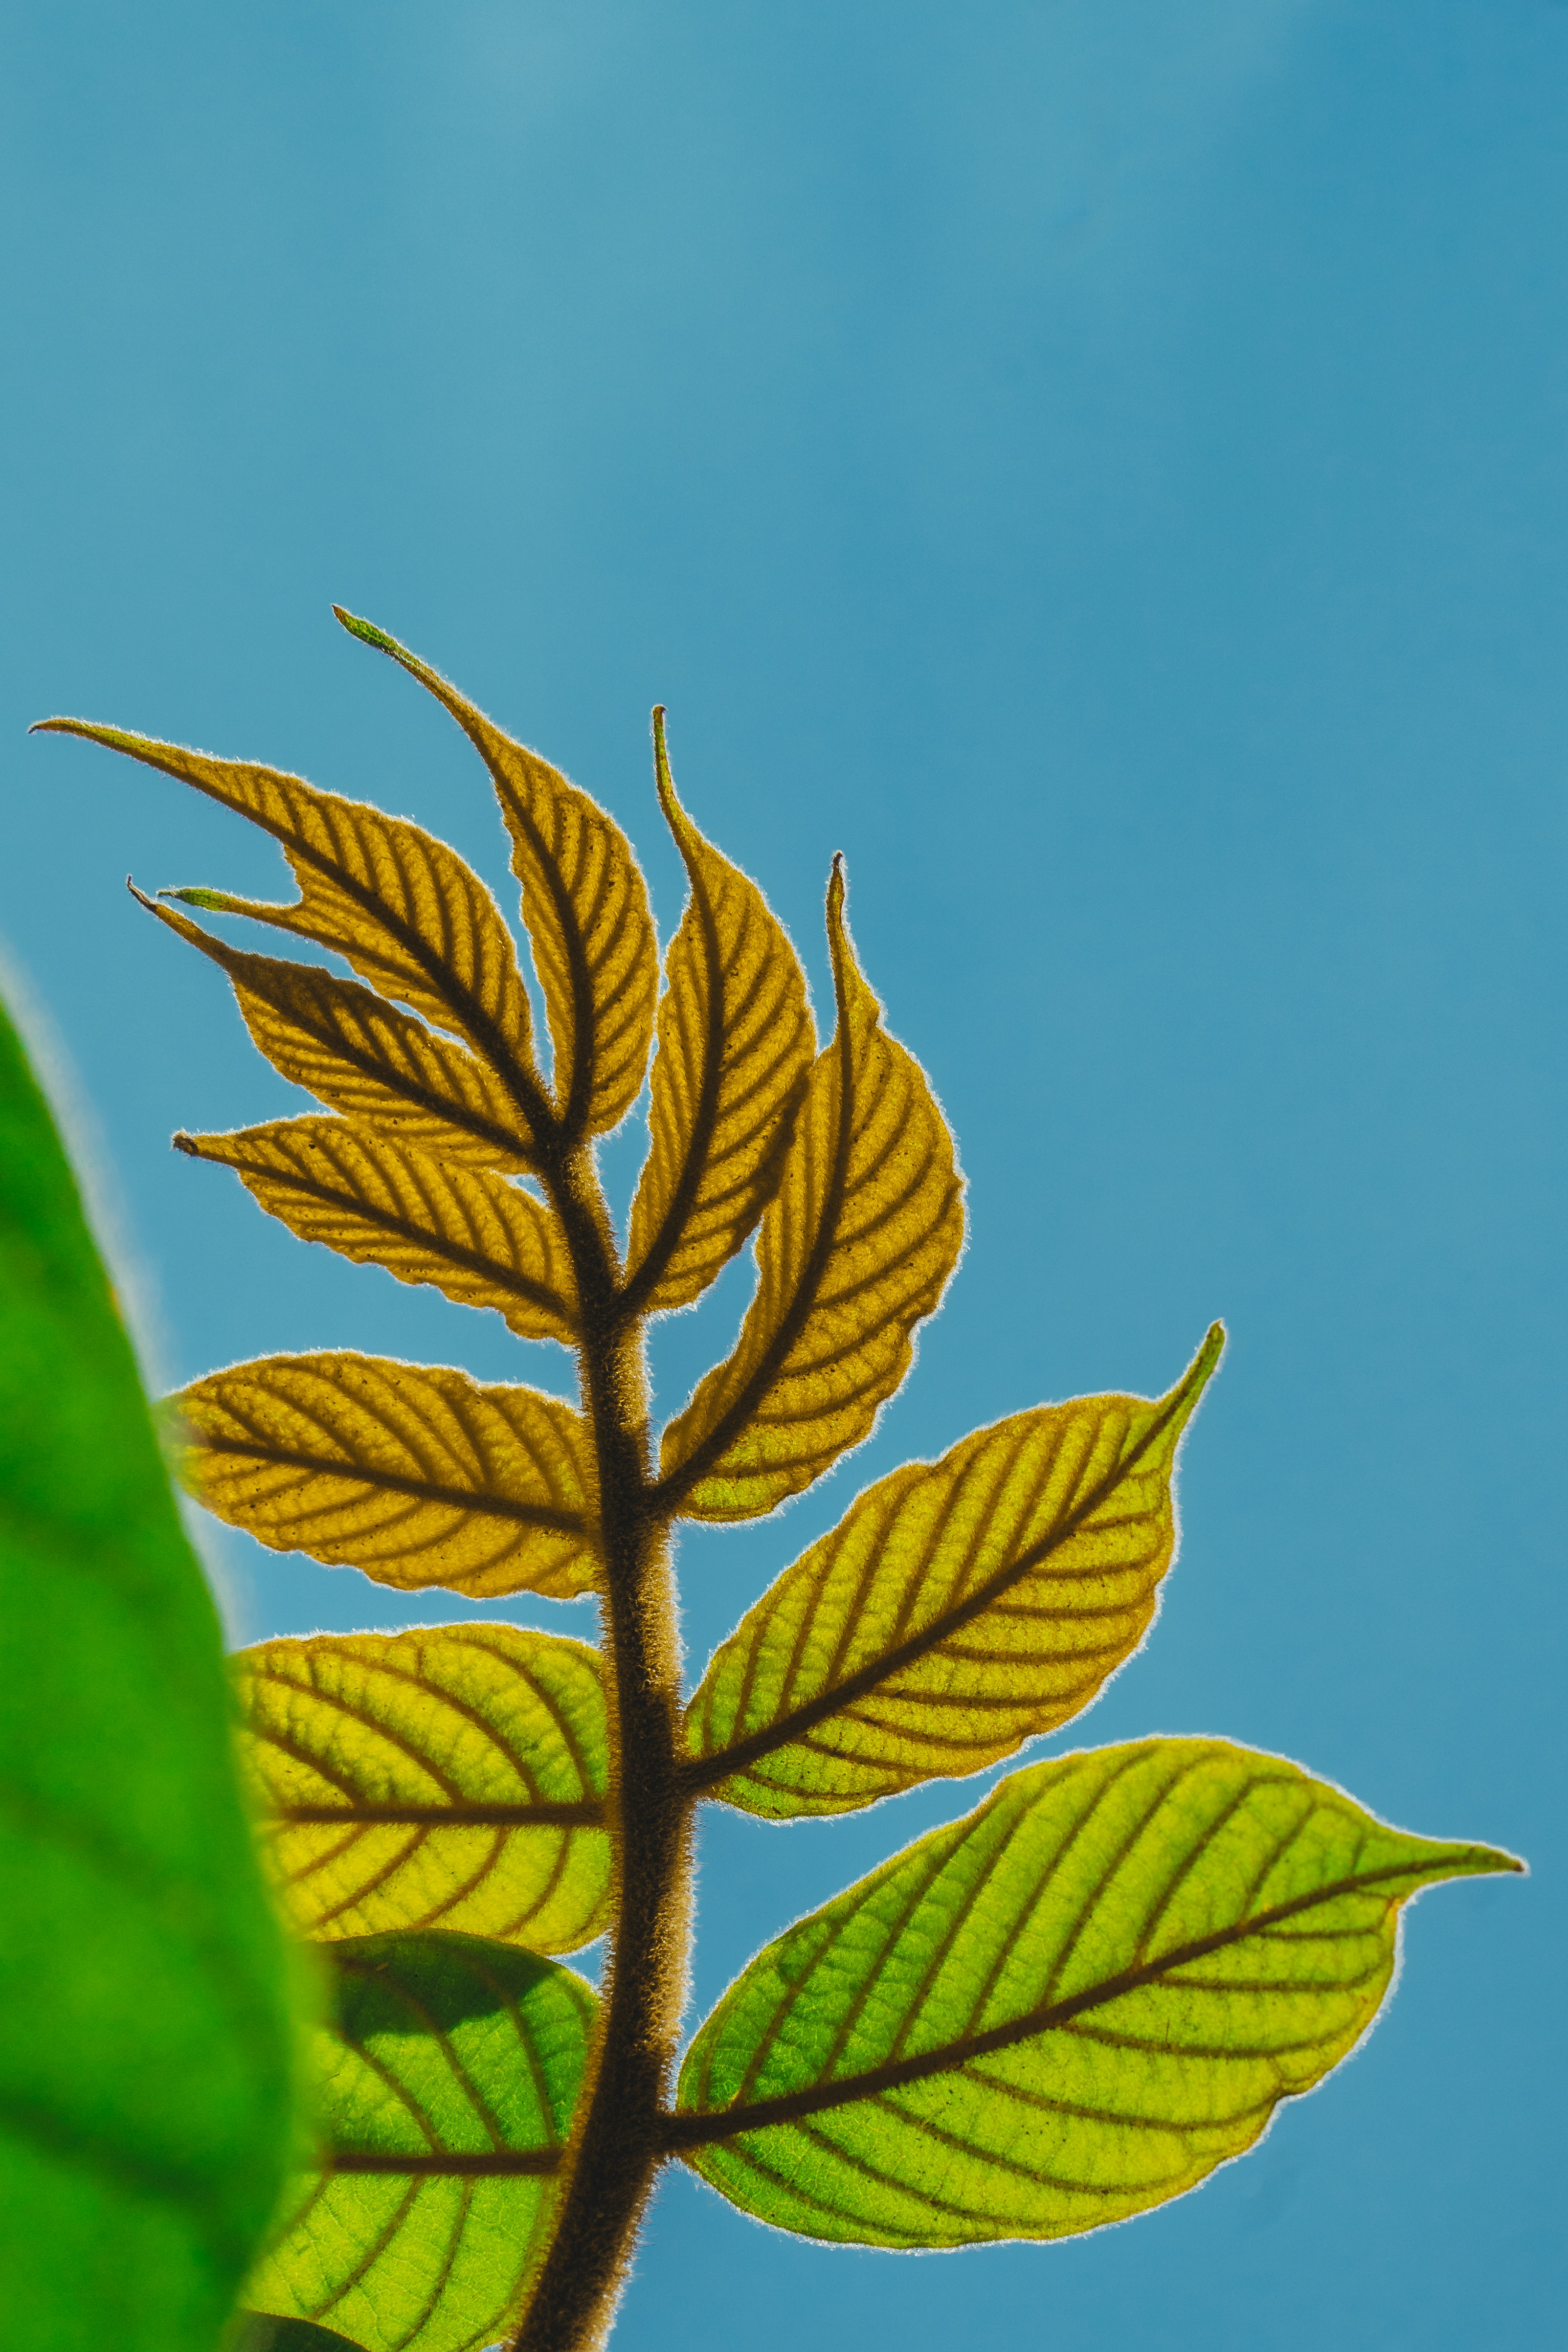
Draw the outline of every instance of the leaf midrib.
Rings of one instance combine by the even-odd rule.
[[[444,1504],[481,1516],[497,1517],[563,1534],[586,1535],[589,1526],[584,1515],[542,1505],[526,1504],[480,1490],[451,1487],[350,1461],[336,1461],[300,1450],[263,1445],[254,1441],[216,1436],[198,1432],[199,1450],[205,1454],[218,1454],[301,1469],[410,1496],[416,1499]]]

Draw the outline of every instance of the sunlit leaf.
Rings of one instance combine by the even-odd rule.
[[[180,1525],[135,1364],[45,1103],[8,1021],[0,1012],[0,2342],[25,2352],[209,2352],[272,2207],[288,2152],[290,2057],[283,1951],[257,1868],[232,1761],[220,1633],[209,1593]]]
[[[646,1071],[658,987],[657,945],[643,878],[628,843],[607,813],[550,764],[503,732],[434,670],[372,624],[333,608],[349,632],[395,658],[442,702],[479,751],[491,776],[513,846],[512,867],[522,887],[522,916],[532,944],[552,1041],[554,1106],[567,1141],[616,1127],[637,1097]]]
[[[272,2248],[248,2280],[244,2298],[249,2310],[321,2322],[367,2352],[464,2352],[493,2343],[518,2305],[551,2214],[552,2173],[570,2125],[596,2005],[592,1990],[571,1971],[525,1951],[465,1936],[430,1934],[372,1937],[321,1948],[332,1969],[331,2021],[319,2032],[314,2061],[316,2127],[323,2161],[292,2186]]]
[[[169,1401],[182,1478],[209,1510],[277,1550],[301,1550],[328,1565],[353,1565],[382,1582],[408,1590],[438,1583],[478,1598],[526,1589],[563,1598],[593,1587],[596,1488],[591,1441],[580,1417],[559,1400],[521,1385],[481,1386],[462,1371],[337,1352],[260,1359],[198,1380]]]
[[[530,1012],[511,939],[489,890],[456,852],[416,824],[255,763],[226,761],[121,730],[72,719],[54,719],[38,730],[72,734],[121,751],[186,783],[258,824],[280,843],[302,894],[295,906],[278,906],[205,888],[168,893],[195,906],[251,917],[341,954],[376,991],[409,1004],[439,1026],[458,1033],[484,1057],[521,1084],[525,1106],[541,1102],[540,1083],[529,1053]]]
[[[777,1185],[790,1120],[815,1046],[805,980],[793,948],[756,887],[705,840],[678,803],[667,763],[661,711],[655,714],[657,769],[661,803],[688,870],[691,896],[667,957],[667,989],[660,1003],[651,1085],[650,1144],[631,1214],[627,1299],[646,1311],[677,1308],[696,1299],[746,1240]]]
[[[321,969],[237,950],[211,937],[184,916],[136,892],[142,904],[226,972],[255,1045],[283,1076],[333,1108],[448,1160],[516,1173],[532,1166],[531,1139],[500,1079],[466,1050],[357,982],[341,980]]]
[[[495,1309],[521,1338],[575,1340],[575,1280],[559,1220],[529,1192],[489,1171],[433,1157],[342,1118],[306,1116],[222,1135],[174,1136],[175,1148],[195,1158],[233,1168],[259,1204],[303,1240],[320,1242],[354,1261],[380,1265],[405,1283],[432,1285],[459,1305]]]
[[[783,1574],[717,1653],[688,1712],[688,1741],[700,1786],[743,1810],[777,1818],[853,1810],[934,1775],[961,1776],[996,1762],[1079,1713],[1144,1637],[1176,1542],[1171,1477],[1177,1444],[1224,1344],[1216,1324],[1184,1380],[1162,1401],[1108,1394],[1020,1413],[967,1437],[935,1464],[910,1464],[869,1487],[837,1526]]]
[[[731,1359],[708,1375],[662,1439],[663,1491],[689,1517],[724,1521],[759,1515],[804,1488],[870,1431],[880,1405],[898,1388],[911,1363],[913,1326],[935,1309],[963,1247],[963,1211],[952,1138],[918,1063],[880,1027],[880,1008],[858,970],[844,920],[844,885],[836,866],[826,907],[837,1006],[837,1035],[816,1060],[784,1160],[780,1190],[763,1216],[757,1244],[759,1287]]]
[[[586,1645],[503,1623],[275,1639],[241,1653],[233,1664],[243,1724],[241,1752],[276,1888],[301,1934],[329,1939],[401,1929],[451,1928],[552,1952],[572,1951],[605,1927],[611,1854],[603,1820],[608,1759],[600,1658]]]
[[[1013,1774],[967,1819],[929,1835],[766,1948],[729,1990],[693,2042],[681,2075],[675,2143],[707,2179],[748,2212],[810,2236],[898,2247],[1068,2235],[1133,2214],[1181,2193],[1258,2139],[1279,2099],[1309,2090],[1353,2047],[1373,2019],[1394,1969],[1399,1905],[1438,1879],[1520,1868],[1511,1857],[1479,1846],[1428,1842],[1384,1826],[1339,1791],[1284,1760],[1210,1740],[1157,1739],[1068,1757]]]

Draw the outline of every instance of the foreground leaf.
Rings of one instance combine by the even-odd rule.
[[[356,982],[342,981],[323,970],[232,949],[177,912],[135,892],[140,903],[226,973],[255,1045],[280,1074],[331,1108],[413,1147],[463,1163],[517,1174],[533,1166],[532,1135],[501,1081],[468,1052]]]
[[[628,842],[605,811],[546,761],[503,732],[433,669],[373,625],[333,607],[345,629],[397,661],[441,702],[473,742],[490,773],[513,847],[512,867],[522,889],[522,916],[531,941],[552,1040],[554,1110],[566,1143],[610,1130],[626,1115],[641,1088],[648,1055],[658,988],[657,944],[644,881]]]
[[[600,1659],[588,1646],[503,1623],[271,1640],[242,1653],[232,1662],[245,1730],[240,1749],[275,1885],[301,1934],[328,1939],[401,1929],[451,1928],[552,1952],[571,1951],[605,1927],[611,1857],[603,1821],[608,1756]]]
[[[793,948],[758,888],[705,840],[678,803],[666,758],[662,711],[655,711],[656,761],[660,801],[688,870],[691,896],[668,952],[651,1083],[650,1146],[632,1208],[626,1302],[638,1311],[669,1310],[694,1301],[745,1242],[779,1181],[781,1151],[815,1045],[804,977]]]
[[[489,890],[456,852],[417,825],[257,763],[226,761],[119,730],[66,719],[44,721],[37,730],[75,735],[116,750],[183,782],[255,823],[279,842],[302,894],[294,906],[278,906],[205,889],[163,893],[196,906],[249,917],[341,954],[381,994],[402,1000],[441,1027],[458,1032],[500,1071],[520,1081],[536,1107],[542,1095],[529,1053],[530,1013],[511,938]]]
[[[860,974],[844,920],[844,884],[836,866],[826,906],[837,1008],[837,1036],[816,1060],[784,1162],[779,1191],[763,1218],[757,1243],[759,1286],[731,1358],[707,1376],[662,1438],[662,1494],[688,1517],[725,1521],[760,1515],[806,1486],[872,1429],[878,1411],[909,1371],[914,1324],[935,1310],[963,1248],[963,1214],[952,1138],[918,1063],[880,1027],[880,1007]]]
[[[849,1811],[935,1776],[963,1776],[1005,1759],[1029,1738],[1058,1728],[1087,1705],[1145,1636],[1176,1544],[1171,1479],[1177,1445],[1224,1345],[1216,1324],[1181,1383],[1159,1402],[1110,1394],[1020,1413],[968,1437],[934,1465],[911,1464],[879,1482],[770,1589],[715,1655],[687,1714],[692,1781],[742,1810],[775,1818]]]
[[[340,1118],[304,1116],[219,1136],[175,1135],[174,1146],[189,1156],[233,1168],[258,1203],[303,1240],[322,1243],[353,1261],[378,1265],[407,1284],[431,1284],[458,1304],[499,1311],[519,1337],[575,1341],[575,1281],[559,1220],[531,1194],[483,1168],[458,1166]]]
[[[1520,1868],[1507,1853],[1418,1839],[1382,1825],[1339,1791],[1286,1761],[1211,1740],[1157,1739],[1068,1757],[1014,1774],[969,1818],[929,1835],[767,1948],[733,1985],[697,2036],[682,2070],[673,2144],[731,2201],[773,2224],[818,2238],[901,2247],[1064,2236],[1123,2218],[1180,2194],[1258,2139],[1279,2099],[1310,2089],[1365,2033],[1392,1979],[1400,1904],[1438,1879]]]
[[[246,2306],[255,2312],[323,2323],[368,2352],[461,2352],[492,2344],[516,2309],[552,2215],[552,2174],[568,2133],[597,2002],[590,1988],[571,1971],[523,1951],[464,1936],[432,1934],[373,1937],[322,1948],[333,1976],[331,2018],[316,2037],[314,2111],[321,2168],[299,2179],[285,2202],[273,2245],[246,2284]]]
[[[481,1386],[462,1371],[339,1352],[266,1358],[200,1379],[168,1401],[182,1481],[213,1513],[278,1551],[300,1550],[329,1565],[354,1565],[380,1582],[408,1590],[438,1583],[478,1598],[526,1590],[563,1598],[591,1589],[595,1577],[595,1475],[590,1438],[582,1419],[561,1401],[525,1386]]]
[[[9,1023],[0,1013],[0,2193],[5,2343],[57,2352],[209,2352],[274,2202],[289,2144],[289,2041],[282,1950],[253,1855],[232,1764],[219,1628],[201,1572],[181,1529],[138,1374],[47,1111]]]

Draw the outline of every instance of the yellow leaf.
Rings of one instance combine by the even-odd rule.
[[[575,1341],[575,1282],[559,1220],[529,1192],[484,1169],[466,1168],[393,1142],[373,1129],[333,1118],[303,1117],[217,1136],[175,1135],[174,1147],[189,1156],[235,1169],[258,1203],[303,1240],[320,1242],[355,1262],[377,1265],[408,1284],[431,1284],[458,1304],[497,1310],[520,1337]]]
[[[534,1126],[544,1097],[530,1052],[530,1011],[510,936],[489,890],[456,852],[417,825],[258,764],[225,761],[119,730],[61,719],[44,722],[42,730],[73,734],[119,751],[182,781],[254,822],[279,841],[302,893],[296,906],[274,906],[209,889],[165,893],[199,907],[251,917],[339,953],[379,992],[409,1004],[438,1026],[459,1034],[517,1089],[519,1112]]]
[[[688,1712],[690,1780],[744,1811],[776,1818],[848,1811],[934,1776],[960,1777],[993,1764],[1079,1714],[1145,1636],[1176,1544],[1171,1478],[1178,1443],[1223,1349],[1225,1333],[1216,1323],[1182,1381],[1158,1402],[1114,1393],[1026,1412],[969,1435],[937,1463],[907,1465],[869,1487],[837,1528],[788,1569],[715,1655]]]
[[[533,1166],[531,1139],[513,1101],[492,1071],[464,1050],[358,983],[341,980],[324,971],[232,949],[179,914],[136,893],[141,903],[227,973],[252,1040],[280,1074],[333,1108],[445,1159],[515,1173]]]
[[[695,1300],[743,1244],[777,1185],[791,1118],[815,1047],[805,980],[793,948],[756,887],[706,841],[680,807],[668,772],[661,710],[655,712],[657,770],[661,803],[690,877],[690,897],[679,929],[669,948],[651,1083],[650,1146],[631,1213],[626,1304],[641,1311],[678,1308]]]
[[[605,811],[546,761],[503,732],[434,670],[375,626],[333,607],[345,629],[395,658],[442,702],[476,747],[490,773],[513,845],[512,868],[522,887],[522,916],[532,943],[552,1040],[554,1107],[566,1144],[617,1126],[640,1092],[647,1064],[658,988],[657,945],[642,875],[626,839]]]
[[[779,1191],[763,1214],[758,1239],[759,1287],[731,1358],[707,1376],[663,1438],[661,1494],[689,1517],[723,1521],[758,1516],[805,1487],[871,1430],[879,1406],[900,1386],[912,1360],[912,1327],[935,1310],[963,1247],[963,1214],[952,1138],[919,1064],[880,1027],[880,1007],[858,970],[845,924],[843,876],[836,864],[826,908],[837,1009],[837,1035],[816,1060],[786,1154]]]
[[[278,1551],[301,1550],[329,1565],[354,1565],[380,1582],[407,1590],[438,1583],[477,1598],[525,1590],[564,1598],[593,1588],[596,1476],[589,1432],[575,1412],[553,1397],[523,1386],[481,1386],[457,1369],[410,1365],[343,1351],[260,1359],[198,1380],[168,1402],[185,1440],[176,1465],[186,1486],[213,1513]]]
[[[502,1623],[278,1639],[243,1652],[231,1661],[244,1727],[239,1747],[273,1882],[297,1930],[319,1940],[405,1929],[459,1930],[553,1953],[570,1951],[599,1936],[606,1924],[611,1857],[604,1817],[608,1745],[600,1657],[587,1645]]]

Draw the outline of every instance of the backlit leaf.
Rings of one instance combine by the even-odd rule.
[[[826,904],[837,1009],[837,1035],[816,1060],[785,1157],[779,1191],[763,1216],[757,1244],[759,1286],[731,1357],[706,1377],[662,1439],[663,1493],[689,1517],[725,1521],[760,1515],[805,1487],[871,1430],[879,1406],[900,1385],[912,1361],[912,1327],[935,1310],[963,1247],[963,1211],[952,1138],[918,1063],[880,1027],[880,1008],[858,970],[844,920],[844,884],[836,866]]]
[[[321,2322],[370,2352],[468,2352],[501,2336],[523,2292],[553,2205],[552,2175],[569,2129],[597,2001],[590,1988],[571,1971],[527,1952],[465,1936],[430,1934],[371,1937],[321,1948],[332,1969],[331,2019],[317,2034],[313,2075],[321,2168],[293,2183],[273,2243],[245,2288],[249,2310]]]
[[[1157,1739],[1067,1757],[1012,1775],[967,1819],[929,1835],[766,1948],[730,1990],[696,2038],[682,2071],[673,2142],[704,2177],[749,2213],[814,2237],[898,2247],[1068,2235],[1133,2214],[1181,2193],[1258,2139],[1280,2098],[1310,2090],[1365,2033],[1392,1979],[1400,1904],[1436,1880],[1519,1868],[1512,1857],[1479,1846],[1426,1841],[1384,1826],[1339,1791],[1283,1760],[1211,1740]]]
[[[440,700],[476,747],[489,772],[513,845],[512,868],[522,888],[522,916],[532,944],[552,1041],[554,1107],[567,1142],[616,1127],[640,1092],[647,1064],[658,988],[657,946],[644,881],[629,845],[608,814],[546,761],[503,732],[434,670],[375,626],[334,607],[345,629],[393,657]]]
[[[678,803],[668,768],[661,711],[655,713],[657,770],[661,803],[688,869],[691,897],[668,950],[651,1083],[650,1145],[631,1213],[627,1299],[644,1311],[677,1308],[696,1299],[748,1237],[778,1182],[783,1145],[815,1043],[799,960],[758,888],[705,840]]]
[[[240,1750],[275,1886],[301,1934],[332,1939],[398,1929],[451,1928],[552,1952],[572,1951],[605,1927],[611,1857],[602,1813],[608,1773],[605,1716],[599,1655],[586,1645],[503,1623],[275,1639],[243,1652],[232,1662],[244,1726]]]
[[[532,1165],[531,1137],[500,1080],[465,1049],[361,985],[316,968],[236,950],[206,934],[189,919],[137,893],[142,904],[226,972],[255,1045],[283,1076],[330,1106],[407,1144],[468,1164],[518,1173]]]
[[[261,1206],[305,1241],[321,1242],[353,1261],[379,1265],[405,1283],[433,1285],[459,1305],[497,1310],[519,1337],[574,1341],[575,1281],[559,1220],[528,1192],[487,1170],[437,1158],[341,1118],[306,1116],[222,1135],[174,1137],[175,1148],[195,1158],[232,1167]]]
[[[343,1351],[265,1358],[206,1376],[170,1399],[184,1482],[210,1510],[276,1550],[301,1550],[329,1565],[354,1565],[382,1583],[409,1590],[438,1583],[478,1598],[526,1590],[563,1598],[591,1589],[595,1577],[595,1475],[590,1437],[579,1416],[553,1396],[520,1385],[481,1386],[459,1370],[411,1365]]]
[[[208,1590],[181,1527],[131,1349],[46,1105],[9,1022],[0,1011],[0,2342],[22,2352],[210,2352],[270,2213],[289,2152],[290,2042],[282,1946],[261,1881],[234,1769],[220,1631]]]
[[[700,1786],[746,1811],[775,1817],[850,1811],[935,1775],[960,1776],[993,1764],[1079,1713],[1145,1636],[1176,1541],[1171,1478],[1177,1444],[1224,1344],[1216,1324],[1184,1380],[1162,1401],[1105,1395],[1017,1414],[968,1437],[935,1464],[911,1464],[870,1486],[837,1527],[788,1569],[717,1653],[688,1712],[687,1736]]]
[[[174,777],[251,820],[280,842],[302,895],[293,907],[254,901],[213,889],[165,893],[215,910],[251,917],[341,954],[376,991],[409,1004],[440,1027],[458,1032],[500,1071],[521,1080],[525,1098],[537,1107],[542,1097],[529,1047],[530,1013],[511,938],[489,890],[460,857],[418,825],[255,763],[226,761],[120,730],[56,719],[38,730],[72,734],[121,751]]]

